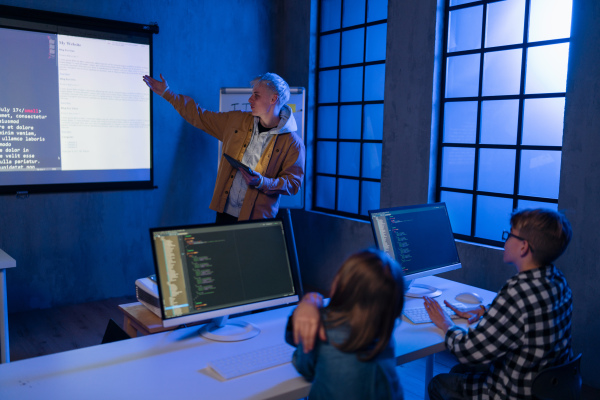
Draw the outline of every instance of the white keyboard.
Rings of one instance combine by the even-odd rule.
[[[259,349],[253,351],[215,360],[208,363],[208,367],[214,371],[225,380],[227,380],[251,373],[259,371],[289,362],[291,362],[292,354],[295,348],[285,343],[270,346]]]
[[[425,308],[423,306],[418,308],[403,309],[403,315],[407,317],[409,320],[415,324],[429,323],[431,320]],[[448,307],[444,305],[441,305],[442,309],[453,319],[460,318]],[[460,310],[462,305],[463,304],[451,304]]]

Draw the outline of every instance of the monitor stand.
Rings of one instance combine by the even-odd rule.
[[[242,341],[255,337],[260,333],[260,329],[249,323],[240,320],[232,321],[228,321],[228,316],[216,318],[209,323],[203,326],[200,331],[200,335],[208,339],[225,342]]]
[[[406,283],[408,287],[405,293],[405,297],[418,298],[423,298],[424,296],[431,297],[436,297],[442,294],[441,290],[429,285],[415,283],[414,284],[415,280],[407,280]]]

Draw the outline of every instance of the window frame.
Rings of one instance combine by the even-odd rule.
[[[519,192],[521,159],[523,150],[560,151],[562,164],[562,146],[536,145],[522,145],[524,101],[531,99],[558,98],[566,98],[566,92],[525,94],[525,81],[527,70],[527,57],[529,49],[538,47],[571,42],[571,37],[558,39],[529,42],[528,37],[531,0],[525,0],[523,39],[521,43],[501,46],[485,47],[485,40],[488,5],[504,0],[480,0],[450,7],[450,0],[445,0],[444,17],[444,24],[441,63],[439,118],[439,123],[437,135],[437,142],[435,196],[436,201],[441,201],[442,192],[462,193],[471,195],[471,216],[470,235],[455,233],[455,238],[470,242],[496,246],[502,246],[504,242],[475,236],[477,219],[477,206],[478,196],[487,196],[497,198],[504,198],[512,200],[512,210],[517,209],[519,200],[541,202],[550,204],[558,204],[558,198],[552,198],[522,195]],[[500,95],[482,96],[485,54],[514,49],[522,49],[519,93],[515,95]],[[518,100],[519,108],[518,112],[516,141],[515,145],[495,144],[481,144],[481,114],[482,102],[488,100]],[[515,170],[512,194],[484,191],[478,189],[479,167],[479,158],[481,149],[504,149],[515,150]],[[473,7],[483,5],[482,18],[481,43],[478,49],[448,52],[450,12]],[[476,54],[480,54],[479,67],[478,96],[446,98],[447,61],[449,57]],[[477,110],[475,143],[444,143],[444,120],[446,103],[472,101],[477,102]],[[442,157],[445,148],[474,148],[473,189],[461,189],[442,186]],[[504,228],[498,227],[499,239]]]
[[[375,65],[386,65],[386,59],[375,61],[366,61],[367,53],[367,33],[369,27],[386,24],[387,27],[387,9],[386,18],[368,22],[369,0],[365,0],[365,16],[364,23],[343,27],[343,21],[345,0],[340,0],[340,19],[339,28],[321,31],[321,16],[323,0],[319,0],[318,6],[315,77],[315,91],[314,132],[312,192],[312,210],[344,217],[368,221],[368,213],[360,214],[363,205],[362,194],[363,182],[373,182],[381,184],[381,175],[377,178],[363,177],[363,153],[365,144],[379,144],[383,148],[383,139],[364,139],[364,128],[365,106],[380,104],[383,108],[384,100],[365,100],[365,81],[367,67]],[[364,29],[364,44],[362,62],[347,64],[342,64],[342,42],[343,32],[351,31],[358,29]],[[360,127],[360,139],[340,138],[340,115],[342,106],[361,106]],[[361,101],[341,101],[342,81],[342,71],[347,69],[362,67]],[[358,176],[345,175],[340,173],[340,146],[345,143],[359,143],[359,157]],[[357,213],[348,212],[339,209],[339,184],[341,178],[358,182],[358,196]],[[339,33],[339,56],[337,65],[324,67],[319,66],[322,37]],[[336,102],[319,102],[319,87],[320,73],[326,71],[338,71],[338,90]],[[334,138],[320,138],[318,130],[319,118],[319,107],[332,106],[337,108],[336,122],[337,130]],[[336,150],[335,173],[318,172],[318,151],[319,143],[335,143]],[[318,183],[319,177],[327,177],[335,179],[334,198],[334,209],[318,206]],[[386,43],[387,41],[387,28],[386,29]]]

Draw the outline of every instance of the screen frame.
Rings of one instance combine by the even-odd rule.
[[[368,211],[370,223],[376,247],[382,251],[385,251],[380,248],[380,244],[378,239],[377,230],[375,226],[374,219],[375,214],[407,210],[413,210],[425,208],[437,208],[442,206],[446,212],[446,215],[448,219],[448,224],[453,235],[453,233],[448,213],[445,202],[439,202],[435,203],[430,203],[415,205],[403,206],[371,210]],[[462,268],[462,266],[456,245],[456,240],[452,234],[454,245],[455,245],[458,262],[453,264],[412,273],[406,271],[404,275],[407,280],[413,280],[446,272]]]
[[[153,56],[153,35],[158,34],[159,30],[157,23],[142,24],[112,20],[10,6],[0,5],[0,28],[28,31],[42,33],[61,34],[121,41],[129,41],[135,43],[147,43],[149,47],[149,69],[152,76]],[[87,182],[76,181],[72,182],[0,185],[0,195],[15,195],[20,196],[38,193],[54,193],[100,191],[135,190],[142,190],[157,189],[154,184],[153,129],[153,96],[149,95],[149,124],[149,174],[148,179],[115,181],[101,179]]]
[[[176,327],[185,324],[208,322],[216,318],[227,317],[253,311],[261,311],[275,307],[292,305],[297,303],[303,297],[303,290],[299,267],[296,260],[296,249],[291,232],[291,228],[286,220],[281,218],[273,218],[269,219],[264,219],[221,224],[213,223],[184,225],[165,227],[150,228],[150,237],[153,256],[154,267],[157,280],[159,306],[161,313],[161,319],[164,327]],[[165,318],[165,314],[162,289],[160,282],[161,277],[157,259],[157,255],[153,244],[154,238],[154,233],[159,231],[180,230],[186,230],[196,228],[207,228],[223,226],[231,227],[235,226],[264,223],[274,222],[280,223],[283,229],[284,238],[291,272],[293,286],[296,294],[279,298],[259,301],[235,306],[230,306],[204,312],[199,312],[181,316]],[[264,249],[257,249],[257,251],[264,251]]]

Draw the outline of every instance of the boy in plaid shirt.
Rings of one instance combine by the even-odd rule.
[[[447,374],[439,374],[431,380],[428,390],[431,400],[488,399],[530,399],[532,381],[537,372],[549,366],[565,363],[571,355],[571,325],[572,303],[571,291],[564,276],[552,263],[564,252],[572,236],[571,227],[565,216],[553,210],[537,209],[515,212],[511,218],[511,230],[502,234],[505,241],[503,261],[516,267],[518,273],[508,280],[489,307],[478,306],[466,311],[459,311],[447,303],[460,316],[472,322],[480,319],[477,326],[466,331],[455,325],[435,300],[425,297],[425,306],[434,324],[445,332],[445,346],[455,355],[460,363]]]

